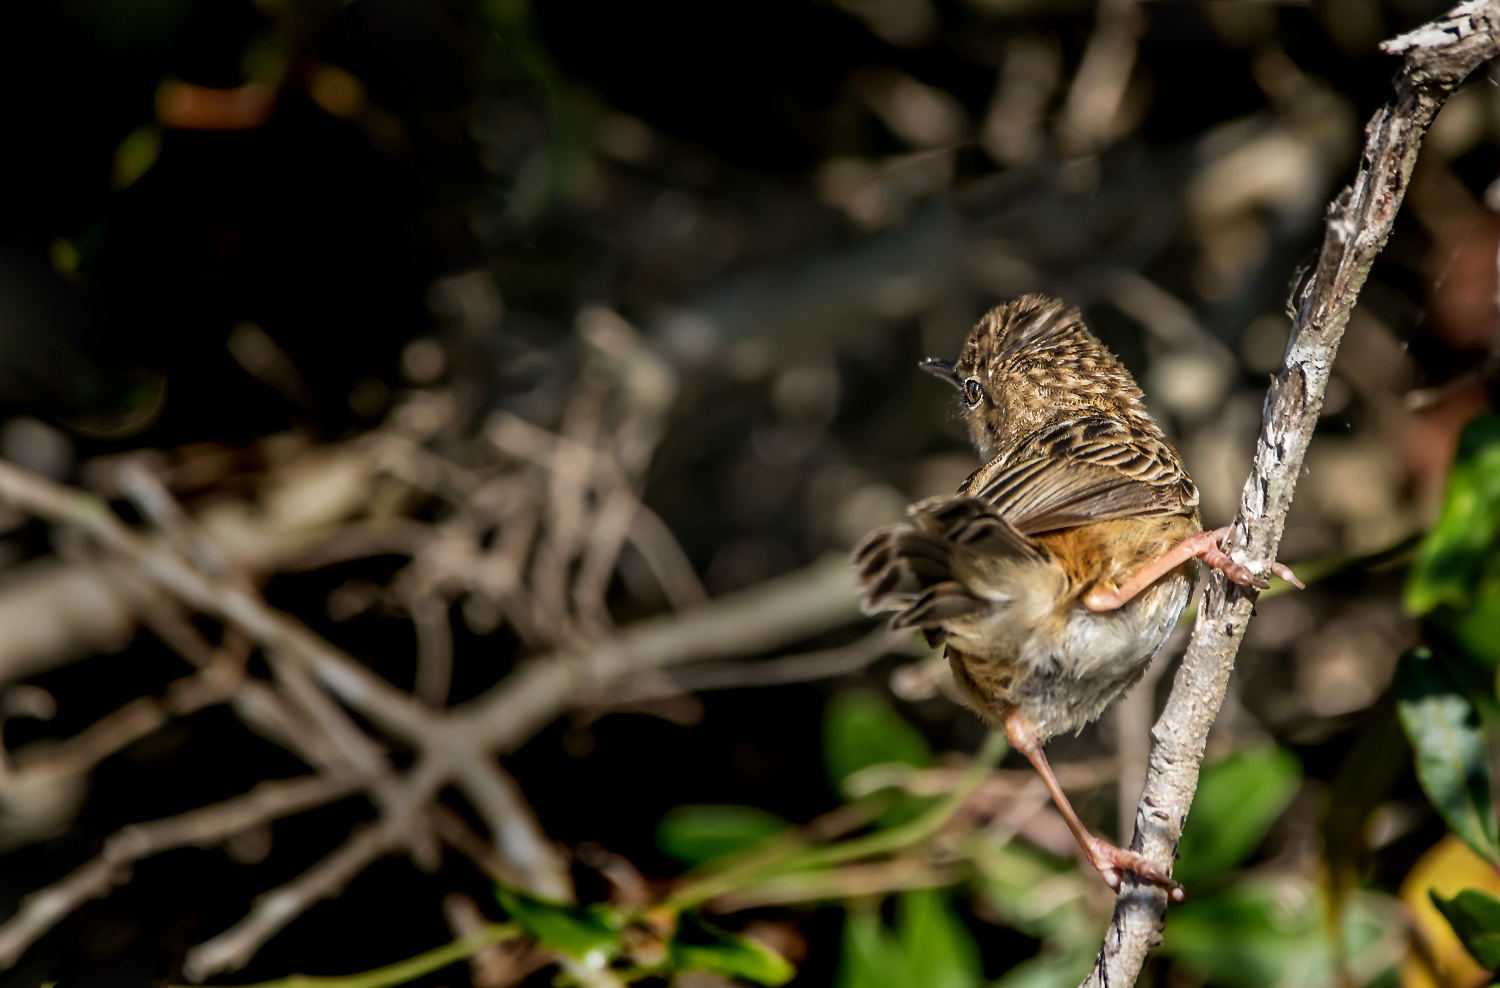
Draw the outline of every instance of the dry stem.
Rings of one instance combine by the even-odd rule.
[[[1327,381],[1349,315],[1375,258],[1389,236],[1426,129],[1451,91],[1481,63],[1495,55],[1500,41],[1500,0],[1472,0],[1424,27],[1384,44],[1385,52],[1405,56],[1396,80],[1396,97],[1367,124],[1362,161],[1352,184],[1329,207],[1325,238],[1316,268],[1297,298],[1297,312],[1284,363],[1266,398],[1263,429],[1228,544],[1232,557],[1260,573],[1274,559],[1299,472],[1319,414]],[[1166,707],[1153,732],[1155,744],[1138,809],[1133,847],[1164,868],[1170,865],[1195,791],[1208,733],[1223,701],[1234,659],[1255,601],[1214,574]],[[1149,948],[1159,942],[1166,911],[1166,892],[1125,878],[1094,969],[1083,984],[1103,988],[1130,986],[1139,974]]]
[[[0,967],[11,967],[34,941],[88,900],[106,895],[116,886],[128,880],[133,863],[171,849],[215,844],[246,828],[305,811],[347,797],[359,788],[352,780],[339,780],[322,775],[261,783],[245,795],[187,813],[147,823],[126,826],[107,839],[103,851],[59,881],[24,897],[16,914],[0,927]]]

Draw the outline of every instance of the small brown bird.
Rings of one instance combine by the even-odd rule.
[[[1136,853],[1097,839],[1084,827],[1059,786],[1040,745],[1057,734],[1080,730],[1137,681],[1176,623],[1190,596],[1199,559],[1242,586],[1264,589],[1268,584],[1219,550],[1226,529],[1203,532],[1198,509],[1199,493],[1172,447],[1144,407],[1142,393],[1125,367],[1086,329],[1077,310],[1044,296],[1028,295],[989,311],[971,331],[957,363],[929,359],[922,366],[958,387],[973,442],[990,460],[970,476],[952,498],[931,498],[909,507],[912,522],[875,530],[854,551],[866,612],[896,611],[893,628],[920,627],[932,645],[943,643],[955,678],[972,707],[1032,762],[1086,855],[1113,889],[1127,870],[1179,892],[1169,876]],[[1279,562],[1275,574],[1302,586]]]

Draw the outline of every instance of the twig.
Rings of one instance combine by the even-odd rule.
[[[494,846],[481,837],[457,811],[441,802],[436,802],[430,809],[429,814],[434,831],[444,842],[464,856],[482,873],[491,879],[515,887],[521,887],[524,883],[524,877],[513,864],[500,855]]]
[[[436,709],[446,706],[452,683],[454,646],[448,598],[437,592],[424,593],[411,602],[410,613],[417,639],[417,663],[414,694],[426,706]]]
[[[552,960],[544,951],[535,950],[527,941],[517,939],[487,946],[469,957],[470,981],[472,988],[508,988]],[[477,934],[491,925],[472,898],[460,892],[450,892],[443,898],[442,911],[451,931],[457,939]]]
[[[409,959],[359,974],[321,977],[301,975],[248,985],[243,988],[384,988],[401,985],[460,961],[492,945],[505,942],[521,936],[523,931],[511,924],[492,924],[472,934]]]
[[[921,858],[899,858],[891,860],[852,866],[834,870],[777,876],[722,895],[706,905],[711,912],[728,913],[757,908],[832,901],[918,889],[943,888],[958,884],[967,870],[957,864],[942,864]]]
[[[1297,314],[1284,364],[1268,394],[1254,462],[1228,542],[1230,556],[1257,572],[1265,571],[1276,552],[1303,459],[1314,430],[1336,351],[1357,295],[1390,232],[1426,129],[1449,94],[1474,68],[1500,50],[1500,0],[1470,0],[1442,18],[1383,45],[1384,52],[1405,56],[1396,80],[1396,99],[1377,112],[1366,127],[1364,152],[1354,182],[1330,205],[1325,238],[1316,268],[1297,300]],[[1229,675],[1254,602],[1214,574],[1164,712],[1153,730],[1155,745],[1137,813],[1133,847],[1161,867],[1169,867],[1195,790],[1208,734],[1226,692]],[[1118,988],[1134,984],[1149,948],[1158,942],[1165,917],[1166,892],[1125,877],[1095,967],[1083,985]]]
[[[508,455],[542,466],[556,475],[586,460],[590,464],[586,475],[603,474],[596,482],[614,489],[629,490],[629,482],[614,459],[568,439],[545,431],[512,414],[501,412],[492,418],[486,430],[486,438],[500,450]],[[707,597],[694,571],[670,531],[656,514],[637,501],[627,538],[640,554],[672,605],[680,609],[701,602]]]
[[[406,819],[389,813],[381,820],[358,831],[343,844],[293,881],[257,897],[248,915],[226,931],[191,949],[184,960],[184,971],[192,981],[201,981],[216,974],[244,967],[264,943],[317,902],[339,894],[348,883],[374,861],[397,850],[407,842]]]
[[[122,828],[106,840],[103,852],[62,879],[25,897],[16,913],[0,926],[0,967],[11,967],[31,944],[88,900],[101,897],[129,879],[131,866],[138,861],[174,848],[215,844],[248,827],[302,812],[343,798],[358,790],[356,782],[323,776],[308,776],[294,779],[262,782],[245,795],[180,815]]]
[[[926,840],[946,826],[969,800],[1007,749],[1004,734],[990,731],[981,749],[943,800],[914,819],[882,831],[823,846],[807,848],[799,839],[772,840],[728,860],[722,869],[691,880],[674,891],[661,905],[673,909],[691,908],[728,893],[782,874],[821,868],[890,853]]]
[[[530,659],[494,688],[474,700],[451,709],[445,728],[470,739],[467,743],[455,740],[455,748],[511,752],[582,697],[597,695],[633,677],[698,660],[759,654],[856,621],[859,617],[850,569],[841,554],[740,592],[723,595],[693,609],[636,622],[579,653],[563,653]],[[345,701],[357,706],[356,697],[348,695]],[[329,683],[337,693],[341,684]]]
[[[261,897],[245,920],[190,952],[188,970],[198,978],[242,965],[266,940],[321,898],[335,893],[375,858],[409,843],[418,853],[427,820],[422,810],[445,784],[469,776],[465,789],[495,826],[510,812],[490,779],[474,775],[474,765],[498,753],[513,750],[578,700],[634,676],[702,658],[753,655],[847,623],[857,618],[851,576],[843,558],[828,559],[805,570],[681,613],[643,620],[581,651],[533,658],[482,697],[441,714],[428,710],[285,613],[277,612],[244,586],[212,580],[170,549],[139,537],[98,500],[47,481],[0,461],[0,497],[37,515],[80,528],[135,567],[148,582],[186,604],[238,627],[276,664],[283,684],[296,692],[300,706],[327,731],[331,725],[348,728],[347,714],[319,703],[320,694],[299,677],[304,668],[339,699],[388,734],[419,749],[419,761],[398,784],[383,771],[389,761],[359,732],[339,738],[339,760],[358,766],[382,812],[381,819],[291,883]],[[524,806],[517,791],[511,806]]]
[[[694,664],[655,678],[641,678],[621,689],[611,690],[607,697],[590,698],[602,705],[619,706],[685,694],[730,689],[765,687],[840,677],[860,671],[885,655],[900,651],[910,640],[906,634],[892,632],[883,626],[846,646],[761,660]]]
[[[535,815],[514,779],[489,757],[479,755],[464,760],[458,769],[457,783],[486,824],[505,858],[522,871],[525,887],[543,897],[559,901],[572,901],[573,889],[567,864],[548,841]]]

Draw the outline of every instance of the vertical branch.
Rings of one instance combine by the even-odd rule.
[[[1324,242],[1314,273],[1296,298],[1297,312],[1283,367],[1270,388],[1253,465],[1227,545],[1231,557],[1260,573],[1275,556],[1300,469],[1321,409],[1325,388],[1345,325],[1374,260],[1389,236],[1426,130],[1448,95],[1473,69],[1500,49],[1500,0],[1471,0],[1418,30],[1385,43],[1383,51],[1405,57],[1395,81],[1396,95],[1368,123],[1360,165],[1354,180],[1330,205]],[[1214,573],[1166,708],[1153,731],[1155,745],[1137,813],[1133,848],[1164,867],[1171,862],[1196,788],[1208,732],[1219,710],[1254,600]],[[1159,942],[1168,900],[1164,891],[1126,877],[1094,969],[1083,985],[1118,988],[1134,983],[1149,948]]]

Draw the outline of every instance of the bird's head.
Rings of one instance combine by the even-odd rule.
[[[1078,310],[1058,300],[1038,295],[1027,295],[989,310],[972,329],[956,361],[928,359],[920,367],[949,383],[959,391],[962,410],[975,446],[986,456],[993,456],[1052,419],[1094,411],[1132,417],[1145,414],[1142,394],[1128,371],[1085,326]]]

